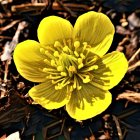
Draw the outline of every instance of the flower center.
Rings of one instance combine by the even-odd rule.
[[[96,65],[96,62],[99,57],[91,52],[90,50],[91,48],[92,47],[85,42],[81,44],[79,41],[75,41],[73,44],[71,40],[66,41],[68,42],[64,41],[63,40],[63,44],[56,40],[53,46],[45,46],[44,48],[40,48],[40,52],[46,56],[46,59],[44,59],[44,63],[46,63],[46,67],[42,69],[44,73],[45,71],[47,75],[46,79],[51,80],[52,84],[55,84],[55,89],[58,90],[68,85],[69,89],[72,91],[75,89],[79,90],[82,88],[82,84],[79,83],[87,83],[92,82],[93,76],[92,72],[97,69],[98,69],[98,65]]]

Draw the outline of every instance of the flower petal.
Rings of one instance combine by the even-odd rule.
[[[108,50],[112,42],[114,33],[114,27],[110,20],[106,15],[102,13],[99,13],[91,11],[79,16],[79,17],[76,22],[74,28],[74,39],[76,40],[80,40],[82,42],[86,42],[90,45],[92,46],[92,51],[96,54],[100,56],[103,56]]]
[[[59,90],[55,90],[55,85],[51,83],[51,82],[49,79],[48,81],[43,83],[36,86],[35,86],[29,90],[29,94],[34,101],[42,106],[47,109],[55,109],[59,108],[63,106],[68,102],[70,97],[70,93],[67,92],[67,88],[65,86],[63,89]]]
[[[111,53],[109,53],[107,54],[97,61],[96,64],[98,65],[98,69],[92,72],[93,76],[94,76],[93,80],[93,84],[102,89],[107,90],[112,88],[118,84],[122,79],[127,71],[128,67],[128,63],[123,53],[115,51]]]
[[[18,71],[25,79],[35,82],[44,82],[42,81],[46,80],[46,74],[40,71],[39,68],[41,68],[45,67],[45,63],[43,61],[44,57],[40,52],[40,44],[37,42],[32,40],[28,40],[23,42],[22,42],[17,45],[14,51],[14,53],[13,57],[16,67]]]
[[[72,27],[71,23],[67,20],[60,17],[54,16],[50,16],[45,18],[40,22],[38,29],[38,38],[40,43],[46,45],[50,45],[54,44],[55,41],[63,41],[63,40],[72,38],[73,27]]]
[[[82,89],[78,91],[75,91],[75,93],[72,93],[70,101],[66,105],[66,109],[69,115],[73,118],[77,120],[85,120],[93,117],[101,113],[105,110],[106,110],[109,105],[110,105],[112,98],[111,93],[108,91],[104,91],[98,88],[97,88],[89,83],[87,84],[82,85]]]

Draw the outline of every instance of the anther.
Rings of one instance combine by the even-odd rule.
[[[83,60],[81,59],[83,58],[79,58],[77,59],[79,64],[81,64]]]
[[[75,41],[74,43],[74,47],[77,48],[81,47],[80,46],[80,42],[79,41]]]
[[[54,46],[55,47],[62,47],[62,45],[59,41],[55,41]]]
[[[87,46],[87,42],[83,42],[83,45],[86,46]]]
[[[57,72],[57,70],[52,68],[43,68],[43,72]]]
[[[99,68],[98,65],[94,65],[93,68],[96,70]]]
[[[61,76],[67,76],[67,73],[65,72],[61,72]]]
[[[91,81],[88,75],[87,75],[85,79],[83,79],[83,83],[87,83]]]
[[[72,92],[74,90],[72,85],[71,87],[70,85],[70,92]]]
[[[62,66],[58,66],[57,69],[58,71],[62,72],[64,70]]]
[[[42,60],[47,64],[50,65],[50,61],[47,59]]]
[[[58,51],[55,51],[53,55],[56,57],[59,57],[60,56]]]
[[[47,68],[43,68],[43,72],[48,72]]]
[[[40,48],[40,52],[43,54],[45,54],[45,49],[44,48]]]
[[[57,90],[61,89],[60,86],[56,85],[55,88],[55,90]]]
[[[51,60],[51,66],[56,66],[55,60]]]
[[[81,63],[78,65],[78,69],[81,69],[84,65],[85,64]]]
[[[51,54],[47,49],[45,52],[45,56],[46,54],[48,58],[52,59],[56,58],[52,55],[54,54]]]
[[[69,50],[68,46],[64,46],[63,50],[64,52],[68,52]]]
[[[77,90],[81,90],[82,86],[77,86]]]
[[[86,71],[84,72],[88,71],[97,70],[98,69],[98,65],[94,65],[92,66],[91,66],[84,70]]]
[[[84,59],[85,59],[85,55],[82,53],[80,53],[81,58]]]

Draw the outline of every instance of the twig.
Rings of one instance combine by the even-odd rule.
[[[57,0],[58,4],[65,10],[73,17],[77,17],[78,16],[74,13],[76,12],[71,11],[71,9],[66,6],[61,2],[63,1]]]
[[[5,46],[4,47],[4,51],[2,55],[1,56],[1,61],[5,61],[6,60],[11,59],[11,54],[14,49],[16,46],[18,42],[18,40],[21,30],[23,30],[27,25],[28,24],[24,21],[23,21],[19,23],[18,27],[14,36],[11,42],[6,42]]]
[[[12,39],[12,37],[8,36],[1,36],[0,34],[0,39]]]
[[[52,9],[55,10],[59,10],[57,11],[61,10],[65,10],[71,12],[68,10],[79,11],[85,11],[90,10],[90,7],[86,5],[82,4],[70,3],[64,3],[63,6],[67,9],[65,9],[57,2],[53,2],[52,5]],[[23,12],[29,12],[34,10],[38,10],[38,9],[42,10],[42,8],[46,7],[46,3],[27,3],[29,4],[14,5],[11,7],[13,13],[14,12],[19,12],[20,10],[21,14]],[[75,13],[74,12],[70,13],[74,16],[75,16]],[[26,10],[25,8],[26,6]]]
[[[132,65],[130,67],[129,65],[128,72],[132,71],[138,67],[139,65],[140,67],[140,60],[138,61]]]
[[[113,119],[115,122],[118,134],[119,138],[119,140],[123,140],[122,132],[120,126],[118,119],[115,115],[112,115]]]
[[[24,21],[23,21],[19,23],[17,30],[11,42],[7,42],[5,45],[3,54],[1,56],[1,61],[6,61],[5,65],[4,80],[5,84],[7,82],[7,78],[8,74],[9,65],[11,62],[11,57],[12,59],[11,54],[12,52],[16,46],[18,42],[19,37],[21,30],[23,30],[27,25],[28,24]]]
[[[0,28],[0,31],[4,31],[12,27],[20,21],[21,20],[15,20],[13,21],[9,24],[7,26],[3,27]]]
[[[8,74],[9,64],[12,62],[9,60],[7,60],[5,65],[4,78],[4,82],[6,83],[7,82],[7,78]]]
[[[124,92],[119,95],[118,96],[116,99],[116,100],[125,99],[132,102],[136,103],[140,103],[140,93],[139,93],[132,91],[127,91],[125,92]]]
[[[129,60],[129,62],[128,60],[129,64],[134,61],[135,57],[140,53],[140,47]]]

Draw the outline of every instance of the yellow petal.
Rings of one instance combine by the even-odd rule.
[[[14,53],[13,57],[16,67],[18,71],[24,78],[33,82],[44,82],[42,81],[46,80],[46,74],[40,71],[39,68],[41,68],[45,67],[45,63],[43,61],[44,56],[40,53],[40,44],[37,42],[32,40],[28,40],[23,42],[22,42],[17,45],[14,51]]]
[[[74,27],[74,37],[76,40],[80,40],[82,42],[86,42],[90,45],[92,46],[92,52],[99,55],[99,56],[103,56],[108,50],[112,42],[114,33],[114,27],[110,20],[106,15],[102,13],[99,13],[91,11],[80,16],[77,20]]]
[[[36,86],[35,86],[29,90],[29,96],[31,96],[31,97],[35,102],[39,104],[43,107],[47,109],[55,109],[59,108],[63,106],[68,102],[70,97],[70,93],[67,92],[67,88],[65,86],[63,89],[59,90],[55,90],[55,85],[52,84],[50,80],[47,80],[49,81],[43,83]]]
[[[122,79],[127,71],[128,67],[128,63],[123,53],[115,51],[111,53],[109,53],[107,54],[97,61],[96,63],[98,66],[98,70],[93,71],[93,73],[92,73],[94,77],[93,80],[93,84],[95,83],[98,88],[99,86],[99,88],[107,90],[112,88],[118,84]]]
[[[88,84],[86,84],[82,85],[82,89],[73,93],[72,93],[70,101],[66,105],[66,109],[69,115],[73,118],[77,120],[85,120],[93,117],[101,113],[106,110],[109,105],[110,105],[112,98],[111,93],[108,91],[104,91],[91,85],[89,82]]]
[[[40,22],[38,29],[38,38],[40,43],[46,45],[50,45],[54,44],[55,41],[60,41],[62,44],[62,40],[69,39],[72,37],[73,28],[70,22],[65,19],[64,19],[60,17],[54,16],[50,16],[45,18]]]

